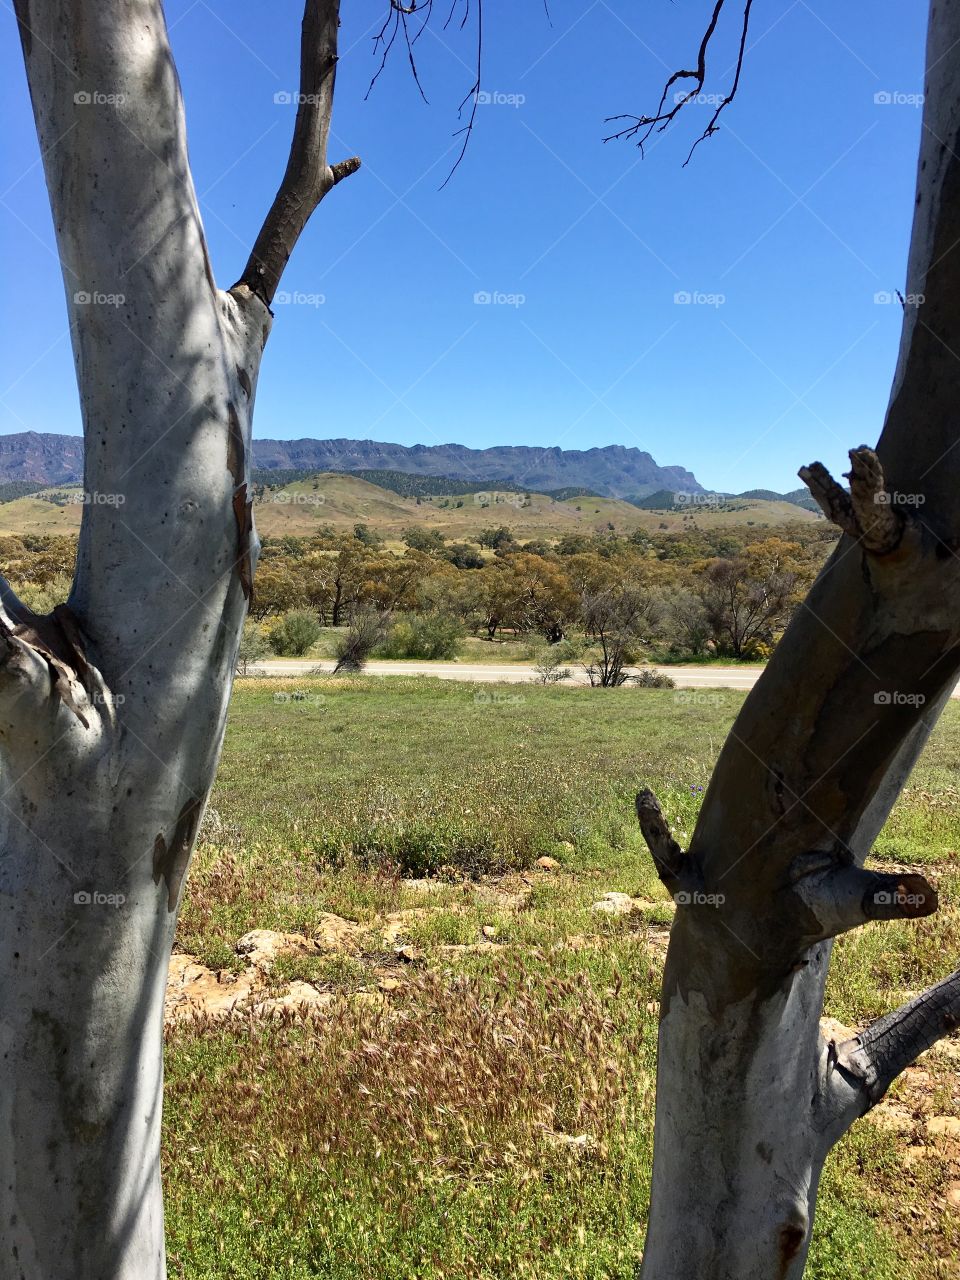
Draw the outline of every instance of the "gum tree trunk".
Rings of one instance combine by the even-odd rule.
[[[863,871],[863,862],[960,673],[960,211],[960,6],[935,2],[930,15],[925,108],[907,292],[926,300],[906,307],[900,356],[884,430],[877,448],[852,450],[849,494],[818,463],[800,472],[825,511],[845,534],[747,700],[722,751],[687,853],[672,841],[653,796],[640,793],[637,814],[662,878],[680,903],[670,941],[662,994],[652,1204],[642,1274],[645,1280],[798,1280],[804,1270],[822,1165],[832,1146],[921,1052],[960,1024],[960,971],[846,1043],[826,1042],[818,1028],[833,937],[872,920],[917,917],[936,910],[936,893],[922,877],[879,875]]]
[[[225,292],[214,281],[188,164],[180,91],[159,0],[17,0],[17,15],[64,278],[85,434],[85,502],[76,573],[69,603],[45,618],[32,615],[3,583],[0,627],[0,1278],[7,1280],[159,1280],[166,1275],[158,1165],[162,1082],[162,1002],[183,880],[219,756],[242,623],[250,600],[257,550],[248,495],[251,418],[259,365],[271,324],[270,301],[295,240],[316,204],[355,161],[337,171],[325,165],[337,32],[337,0],[306,0],[301,88],[313,101],[300,108],[288,171],[241,282]]]

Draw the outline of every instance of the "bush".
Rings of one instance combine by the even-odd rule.
[[[283,616],[271,629],[268,636],[270,646],[277,656],[301,657],[308,653],[320,636],[321,628],[314,614],[306,611],[291,611]]]
[[[676,688],[676,683],[671,677],[655,669],[644,669],[632,678],[637,687],[648,688],[669,689]]]
[[[462,635],[461,628],[455,619],[439,613],[417,615],[406,615],[397,620],[377,648],[377,655],[384,658],[396,659],[453,660],[460,654]]]
[[[334,674],[345,672],[360,672],[373,652],[382,641],[389,622],[389,615],[379,613],[373,608],[360,610],[353,615],[347,632],[337,639],[334,650],[336,661]]]

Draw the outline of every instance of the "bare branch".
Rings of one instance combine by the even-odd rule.
[[[937,891],[922,875],[885,873],[866,870],[855,865],[849,853],[814,852],[794,859],[790,876],[795,892],[813,916],[814,922],[804,940],[804,946],[828,939],[872,921],[922,918],[934,913],[939,905]]]
[[[305,0],[301,42],[301,67],[297,114],[288,162],[280,186],[240,280],[269,307],[296,242],[322,198],[342,179],[360,168],[360,159],[353,157],[328,167],[327,153],[337,58],[339,0]]]
[[[867,1100],[858,1112],[862,1114],[880,1101],[893,1081],[923,1053],[941,1039],[960,1028],[960,969],[891,1013],[875,1021],[857,1036],[835,1047],[837,1067],[854,1081],[861,1099]]]
[[[688,861],[682,849],[672,836],[661,808],[654,794],[648,789],[643,789],[636,796],[636,810],[641,832],[653,858],[659,878],[670,892],[674,892],[684,884],[689,877]]]
[[[643,154],[645,144],[653,132],[663,132],[686,105],[700,95],[704,88],[707,72],[707,56],[711,41],[716,31],[726,0],[715,0],[709,24],[702,38],[698,53],[696,69],[684,69],[676,71],[667,79],[655,114],[639,116],[624,114],[608,117],[608,123],[626,119],[633,123],[605,137],[605,141],[637,138],[637,145]],[[725,108],[734,100],[740,84],[753,0],[745,0],[738,53],[733,81],[730,90],[718,103],[708,124],[691,148],[683,167],[689,163],[698,145],[719,131],[718,120]],[[693,86],[685,91],[674,93],[674,106],[665,110],[670,89],[681,81],[693,81]]]
[[[829,520],[846,533],[860,541],[865,549],[879,555],[887,554],[899,547],[905,526],[904,516],[895,506],[887,489],[881,464],[875,451],[866,445],[849,451],[851,470],[845,475],[850,481],[850,491],[845,490],[819,461],[801,468],[798,473]]]

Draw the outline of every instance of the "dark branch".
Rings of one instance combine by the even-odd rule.
[[[667,79],[655,114],[638,116],[629,114],[608,117],[608,123],[628,119],[630,124],[606,137],[605,141],[637,138],[637,144],[642,154],[646,143],[654,131],[663,132],[689,102],[697,98],[703,91],[707,74],[707,57],[711,41],[716,31],[726,0],[715,0],[709,24],[702,38],[698,53],[696,69],[684,69],[676,71]],[[753,0],[745,0],[738,53],[733,81],[730,90],[719,102],[707,126],[691,147],[684,166],[689,163],[697,146],[719,130],[718,121],[721,114],[734,99],[740,84]],[[670,90],[681,81],[694,83],[684,91],[675,93],[673,106],[665,110]]]
[[[837,1063],[842,1070],[857,1081],[861,1093],[866,1095],[868,1109],[880,1101],[893,1081],[923,1053],[940,1040],[960,1028],[960,969],[895,1011],[877,1020],[856,1037],[836,1047]]]
[[[336,72],[339,0],[306,0],[302,26],[300,86],[296,120],[287,166],[280,186],[238,284],[244,284],[269,307],[290,256],[309,218],[324,197],[338,182],[361,167],[356,156],[331,167],[326,162]]]

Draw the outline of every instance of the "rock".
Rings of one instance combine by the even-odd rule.
[[[495,926],[489,925],[483,925],[481,931],[483,937],[487,939],[492,939],[496,937],[498,931]]]
[[[593,903],[591,910],[617,916],[623,916],[639,912],[640,908],[636,900],[626,893],[614,892],[606,892],[599,901]]]
[[[558,861],[548,856],[542,856],[536,860],[536,866],[543,870],[552,871],[557,870],[561,867]]]
[[[164,1020],[169,1024],[205,1017],[224,1018],[243,1011],[248,1007],[254,986],[254,976],[246,974],[237,976],[223,970],[215,972],[202,965],[193,956],[177,953],[171,956],[164,1005]]]
[[[591,1135],[587,1134],[571,1135],[557,1132],[547,1131],[546,1136],[549,1142],[556,1147],[563,1148],[577,1154],[587,1154],[596,1149],[598,1141]]]
[[[948,1204],[955,1208],[960,1208],[960,1182],[955,1181],[948,1184],[945,1190],[945,1197]]]
[[[377,984],[381,992],[390,993],[397,991],[402,985],[401,981],[392,977],[382,977]]]
[[[254,1006],[254,1012],[261,1016],[278,1017],[285,1012],[289,1011],[304,1017],[312,1015],[331,1004],[334,998],[331,992],[322,992],[311,984],[301,981],[293,981],[286,993],[261,1001]]]
[[[359,949],[365,932],[364,927],[353,921],[331,913],[323,913],[313,935],[313,942],[317,950],[354,951]]]
[[[936,1137],[940,1136],[954,1138],[960,1138],[960,1119],[948,1116],[934,1116],[927,1120],[926,1129],[929,1136]]]

